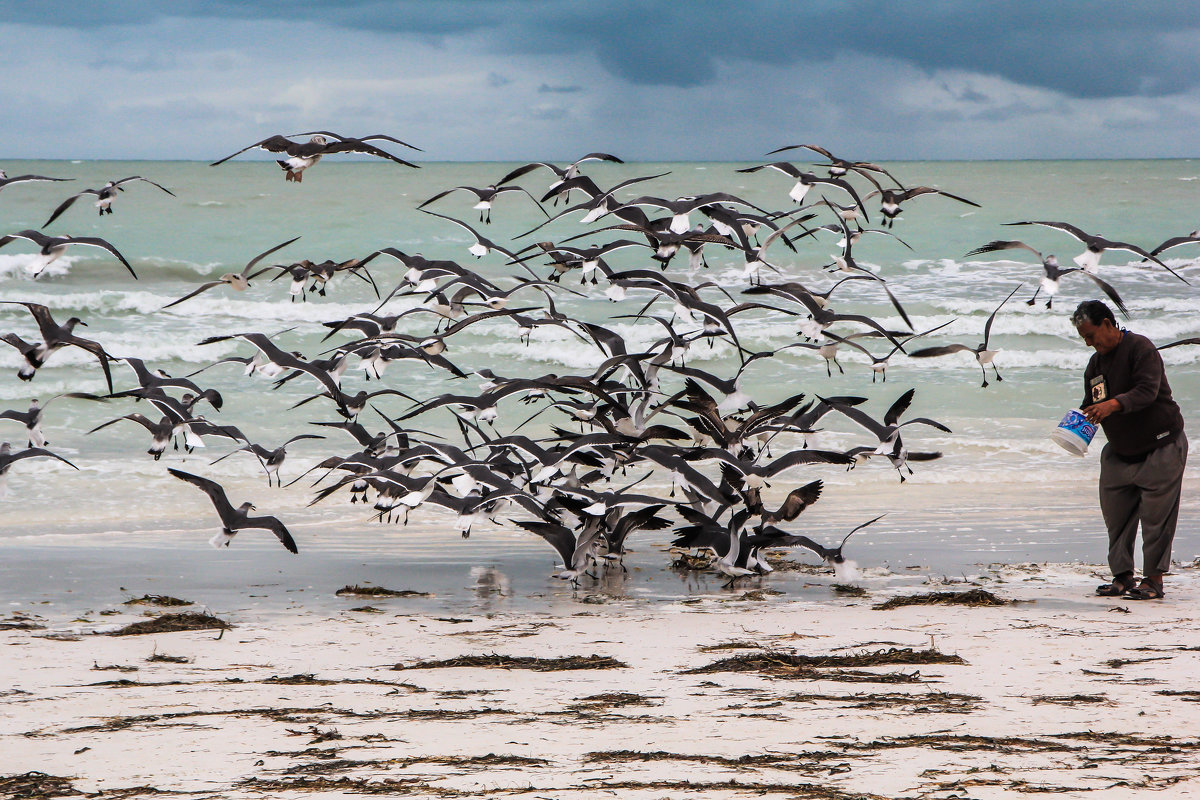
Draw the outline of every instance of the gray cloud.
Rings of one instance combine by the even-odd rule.
[[[924,69],[963,69],[1002,76],[1018,83],[1054,89],[1075,97],[1160,96],[1195,88],[1200,82],[1195,40],[1200,27],[1192,4],[1167,0],[1138,3],[1078,0],[949,0],[937,3],[904,3],[857,0],[799,3],[788,0],[694,0],[648,4],[639,0],[591,0],[587,3],[548,3],[531,0],[459,0],[386,2],[345,0],[301,4],[272,0],[250,3],[216,0],[74,4],[70,14],[46,15],[43,5],[14,0],[0,0],[0,17],[16,22],[87,29],[115,25],[133,25],[168,16],[238,20],[305,20],[352,29],[410,34],[433,40],[470,34],[494,52],[592,54],[611,73],[635,84],[689,87],[713,82],[720,64],[738,59],[785,66],[850,53],[901,60]]]

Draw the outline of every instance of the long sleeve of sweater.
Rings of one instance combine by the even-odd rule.
[[[1140,347],[1134,352],[1129,379],[1132,386],[1127,390],[1114,396],[1121,404],[1123,414],[1138,411],[1148,406],[1158,397],[1160,384],[1164,374],[1164,366],[1160,353],[1147,342],[1147,346]]]

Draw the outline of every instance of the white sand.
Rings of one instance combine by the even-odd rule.
[[[0,630],[0,779],[34,770],[71,779],[74,789],[110,797],[149,796],[151,787],[192,797],[360,797],[363,790],[418,797],[869,797],[992,798],[1064,790],[1067,797],[1124,798],[1157,789],[1159,798],[1200,794],[1200,568],[1185,568],[1168,579],[1168,599],[1158,603],[1092,597],[1098,571],[1083,566],[1006,567],[980,584],[1020,604],[998,607],[914,606],[884,611],[870,608],[887,594],[808,604],[782,597],[657,605],[622,601],[573,607],[561,614],[512,613],[450,619],[389,612],[387,599],[367,601],[384,613],[233,615],[235,629],[119,637],[89,634],[98,627],[138,620],[138,610],[81,622],[42,619],[44,630]],[[932,646],[967,663],[857,668],[871,673],[919,673],[920,683],[853,683],[832,679],[782,679],[747,673],[682,674],[684,670],[761,648],[822,655]],[[609,656],[627,667],[548,672],[491,668],[391,669],[394,664],[494,653],[516,656]],[[267,679],[307,674],[329,683],[273,684]],[[155,652],[192,659],[189,663],[147,662]],[[505,763],[470,762],[488,754],[512,757]],[[700,648],[732,643],[745,647],[705,652]],[[133,685],[95,685],[125,678]],[[671,753],[651,761],[636,754]]]

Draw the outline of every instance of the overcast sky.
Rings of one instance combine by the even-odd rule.
[[[632,160],[752,160],[783,144],[814,143],[855,159],[1200,157],[1200,18],[1194,0],[1172,2],[964,1],[714,0],[415,0],[411,2],[238,0],[129,0],[125,2],[48,2],[0,0],[0,158],[169,158],[213,160],[272,134],[325,129],[353,136],[384,132],[424,148],[418,160],[565,159],[598,149]]]

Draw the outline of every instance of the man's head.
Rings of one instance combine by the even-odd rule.
[[[1112,351],[1121,340],[1122,332],[1117,326],[1113,312],[1105,303],[1095,300],[1081,302],[1072,315],[1071,320],[1084,342],[1101,354],[1106,354]]]

